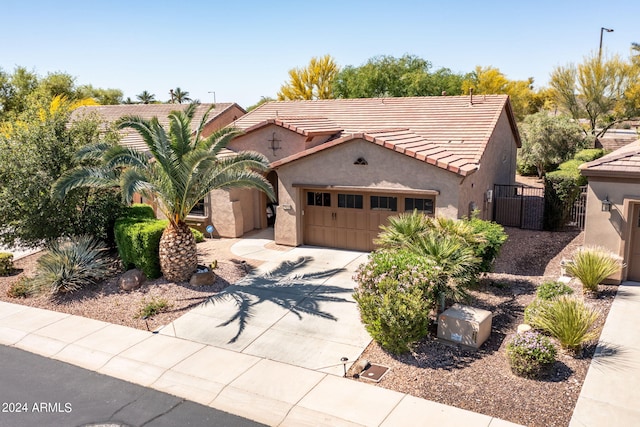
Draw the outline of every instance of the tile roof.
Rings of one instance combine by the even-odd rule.
[[[271,167],[277,167],[289,162],[354,139],[363,139],[464,176],[476,170],[489,140],[494,131],[502,111],[506,109],[516,144],[520,147],[520,140],[508,97],[504,95],[473,96],[473,105],[468,96],[346,99],[268,102],[233,122],[235,126],[246,132],[251,132],[270,124],[275,124],[305,135],[335,135],[327,142],[273,163]]]
[[[105,122],[112,123],[124,116],[139,116],[145,119],[150,119],[157,116],[161,125],[166,128],[169,123],[168,115],[173,111],[187,108],[188,104],[124,104],[120,105],[111,105],[87,106],[81,107],[73,111],[71,120],[79,118],[87,114],[97,113]],[[120,144],[140,150],[145,150],[146,146],[139,134],[131,129],[124,129],[120,131],[121,136]],[[208,122],[210,122],[230,108],[238,104],[230,103],[216,103],[214,108],[209,114]],[[192,130],[195,131],[205,113],[213,104],[199,104],[196,110],[192,123]]]
[[[622,177],[631,177],[636,178],[640,177],[640,139],[629,144],[596,160],[586,163],[580,166],[581,173],[585,176]]]

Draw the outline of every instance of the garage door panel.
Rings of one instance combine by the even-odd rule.
[[[377,238],[381,224],[388,224],[388,217],[399,214],[398,212],[390,210],[400,206],[401,197],[391,196],[376,196],[376,202],[379,207],[383,202],[391,209],[371,209],[370,201],[370,194],[353,192],[347,193],[337,192],[331,192],[331,206],[306,206],[304,218],[304,240],[306,244],[364,251],[369,251],[376,248],[372,241]],[[393,199],[393,206],[386,202]]]

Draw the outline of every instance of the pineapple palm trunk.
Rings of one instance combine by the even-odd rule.
[[[195,239],[189,227],[183,221],[174,226],[170,223],[164,231],[160,240],[159,249],[160,265],[162,273],[167,280],[177,282],[188,281],[197,268],[197,251]]]

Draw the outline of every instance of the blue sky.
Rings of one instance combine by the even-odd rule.
[[[126,98],[148,90],[160,100],[168,100],[168,90],[178,86],[203,102],[213,102],[214,91],[218,102],[236,102],[245,108],[265,96],[274,96],[285,81],[289,69],[306,65],[311,57],[331,54],[339,65],[360,65],[373,56],[413,54],[429,60],[435,68],[447,67],[457,72],[469,72],[477,65],[497,67],[511,79],[534,77],[536,87],[547,85],[549,74],[555,66],[581,61],[584,56],[598,49],[601,27],[613,28],[614,32],[604,34],[603,51],[628,57],[631,42],[640,42],[640,0],[582,1],[412,1],[406,0],[384,1],[277,1],[200,1],[128,0],[88,1],[0,0],[1,28],[0,69],[11,72],[18,64],[45,76],[47,72],[63,71],[75,76],[78,84],[91,84],[96,87],[122,89]]]

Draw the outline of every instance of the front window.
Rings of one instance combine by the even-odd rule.
[[[397,197],[383,196],[370,196],[370,206],[372,210],[378,210],[397,211]]]
[[[201,198],[191,210],[189,214],[190,215],[201,216],[205,216],[206,212],[205,211],[205,200]]]
[[[405,212],[411,212],[414,210],[427,214],[433,214],[434,212],[433,205],[434,207],[434,201],[430,198],[426,199],[420,198],[413,198],[405,197]]]
[[[320,206],[331,207],[331,194],[324,192],[317,192],[307,191],[307,206]]]
[[[338,194],[338,207],[342,208],[346,208],[363,209],[363,196],[356,194]]]

